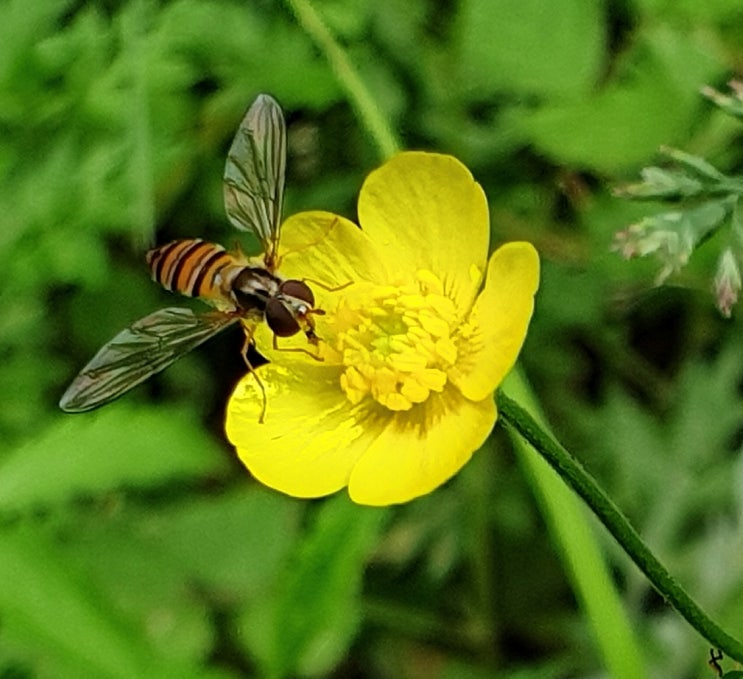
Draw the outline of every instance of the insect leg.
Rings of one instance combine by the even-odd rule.
[[[309,350],[302,347],[298,347],[284,348],[278,346],[277,337],[276,333],[273,336],[273,349],[277,351],[286,352],[303,353],[309,356],[315,360],[321,362],[324,360],[321,356],[316,355]]]
[[[329,292],[336,292],[344,289],[352,285],[354,281],[350,280],[343,284],[338,286],[329,286],[317,280],[309,278],[301,278],[302,282],[309,283],[313,286],[321,288]]]
[[[262,406],[258,421],[260,424],[264,423],[267,407],[267,395],[265,387],[263,383],[255,369],[252,365],[248,357],[248,351],[253,341],[253,331],[248,332],[246,329],[245,338],[242,349],[241,354],[248,369],[249,374],[252,374],[261,392],[262,400]]]
[[[718,677],[723,677],[723,671],[719,661],[723,659],[723,655],[722,651],[714,648],[710,648],[710,657],[708,661],[708,665],[717,673]]]

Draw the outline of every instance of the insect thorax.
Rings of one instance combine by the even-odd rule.
[[[231,273],[229,279],[224,281],[226,290],[238,309],[245,312],[254,311],[264,312],[269,299],[277,295],[282,281],[267,270],[257,267],[246,266]]]

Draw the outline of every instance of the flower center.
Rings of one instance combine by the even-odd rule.
[[[341,386],[349,400],[355,404],[369,396],[392,411],[403,411],[425,401],[432,391],[441,392],[447,383],[447,371],[457,360],[457,347],[452,336],[458,320],[455,305],[444,293],[442,282],[430,271],[422,270],[417,273],[417,285],[389,286],[357,283],[340,302],[334,318],[335,330],[334,349],[339,353],[344,370],[341,376]]]

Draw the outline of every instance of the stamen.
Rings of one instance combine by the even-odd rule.
[[[456,361],[458,353],[457,344],[459,321],[453,301],[443,294],[444,287],[440,279],[430,271],[422,270],[417,273],[415,284],[397,287],[367,285],[350,288],[335,313],[327,317],[332,327],[328,334],[331,346],[341,358],[344,369],[340,378],[340,385],[351,403],[357,404],[369,397],[392,411],[408,410],[427,400],[432,393],[442,391],[447,383],[447,375]]]

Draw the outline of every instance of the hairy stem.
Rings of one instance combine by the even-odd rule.
[[[540,427],[530,414],[515,401],[500,391],[497,400],[501,420],[527,440],[573,490],[584,500],[610,533],[668,603],[676,609],[694,629],[714,646],[738,661],[743,662],[743,644],[726,632],[710,618],[686,592],[654,555],[621,511],[599,486],[595,480],[571,454]]]

